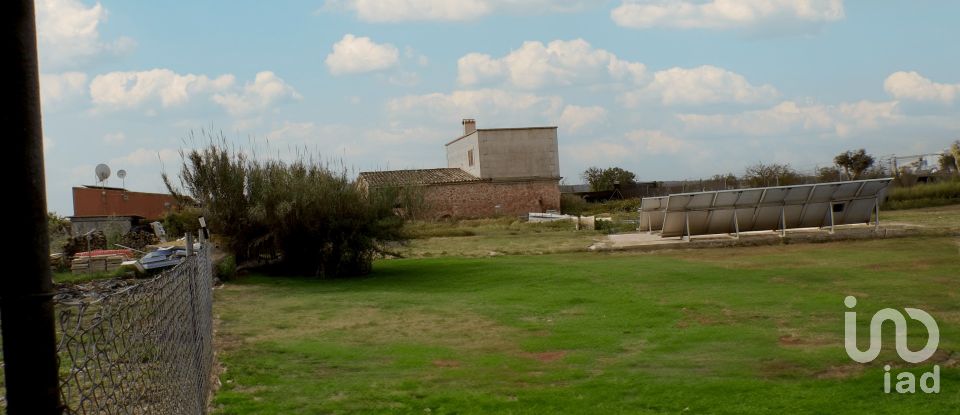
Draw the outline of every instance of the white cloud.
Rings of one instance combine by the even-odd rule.
[[[563,145],[564,160],[571,160],[580,165],[608,165],[622,162],[635,163],[641,160],[661,160],[667,158],[662,156],[670,156],[671,163],[683,163],[688,166],[699,163],[709,154],[692,142],[658,130],[639,129],[627,132],[619,139],[600,139],[587,143],[579,143]],[[650,158],[648,156],[661,156]]]
[[[635,107],[646,100],[657,99],[664,105],[699,105],[717,103],[746,103],[768,102],[779,95],[776,89],[770,85],[753,86],[742,75],[714,66],[706,65],[690,69],[676,67],[654,73],[652,82],[643,88],[623,94],[621,100],[629,107]]]
[[[183,104],[189,101],[194,95],[225,90],[233,85],[234,75],[225,75],[212,79],[204,75],[178,74],[168,69],[154,69],[149,71],[112,72],[96,76],[90,83],[90,94],[94,105],[101,109],[127,109],[136,108],[153,103],[158,103],[165,108]]]
[[[424,116],[434,120],[445,120],[458,121],[463,118],[491,119],[516,121],[527,119],[529,123],[538,120],[553,119],[562,106],[562,99],[558,97],[547,97],[524,93],[494,89],[455,90],[449,94],[435,93],[420,95],[413,95],[391,99],[387,104],[387,109],[394,118],[407,118],[417,116]]]
[[[104,42],[100,39],[99,25],[107,20],[107,10],[98,2],[89,7],[78,0],[36,0],[36,13],[38,36],[38,47],[42,65],[56,67],[73,64],[105,52],[120,53],[130,50],[134,45],[133,39],[123,37],[111,42]]]
[[[576,133],[584,130],[588,127],[601,123],[606,120],[607,112],[605,108],[598,106],[585,106],[567,105],[563,110],[560,116],[559,125],[562,133]]]
[[[895,122],[901,117],[897,109],[897,101],[885,102],[861,101],[853,103],[842,103],[838,105],[801,104],[791,101],[784,101],[771,108],[727,115],[678,114],[677,118],[681,120],[689,130],[701,132],[744,134],[758,136],[769,136],[802,133],[810,133],[831,136],[847,136],[854,132],[878,128],[884,125]]]
[[[146,71],[112,72],[95,77],[89,87],[92,101],[97,110],[116,110],[146,108],[149,114],[155,113],[155,107],[168,108],[184,105],[199,97],[208,98],[222,107],[233,116],[250,116],[265,111],[275,104],[287,99],[298,99],[302,97],[288,84],[271,71],[264,71],[257,73],[253,81],[245,84],[242,88],[235,85],[235,77],[231,73],[212,78],[205,75],[179,74],[167,69],[154,69]]]
[[[581,10],[592,5],[600,5],[606,2],[599,0],[527,0],[523,1],[511,0],[327,0],[325,9],[345,9],[355,12],[359,19],[368,22],[436,21],[466,21],[478,19],[495,12],[534,14],[571,12]]]
[[[123,144],[126,140],[126,135],[122,132],[116,132],[112,133],[109,133],[103,136],[103,143],[111,145],[116,145]]]
[[[491,78],[499,78],[507,72],[505,65],[501,60],[492,58],[490,55],[477,53],[470,53],[458,59],[458,82],[463,85],[472,85]]]
[[[123,156],[111,159],[109,165],[113,166],[119,169],[132,166],[139,166],[150,165],[154,163],[161,162],[166,163],[178,160],[180,156],[178,150],[172,149],[155,149],[139,148]]]
[[[86,87],[87,78],[86,74],[79,72],[66,72],[58,74],[40,74],[40,81],[41,102],[45,107],[54,106],[83,94]]]
[[[377,44],[368,37],[357,37],[352,34],[346,34],[342,39],[333,45],[333,50],[326,58],[325,62],[332,75],[337,75],[370,72],[387,69],[396,65],[399,57],[399,50],[391,44]]]
[[[913,71],[909,72],[900,71],[894,73],[887,77],[884,83],[884,88],[888,94],[898,99],[921,101],[939,101],[945,103],[952,103],[960,94],[960,84],[948,84],[938,83],[924,77],[917,72]]]
[[[632,28],[670,27],[675,28],[701,28],[716,29],[741,28],[764,24],[774,24],[778,22],[801,23],[817,23],[837,21],[844,18],[843,0],[712,0],[704,2],[697,2],[685,0],[639,1],[625,1],[611,12],[611,18],[617,25]]]
[[[246,83],[242,91],[217,94],[213,96],[213,101],[222,106],[232,115],[236,116],[260,112],[266,110],[276,103],[289,99],[301,99],[299,93],[282,79],[270,71],[263,71],[256,74],[254,81]]]
[[[638,150],[646,154],[654,155],[673,154],[684,152],[690,153],[695,152],[696,147],[692,144],[688,142],[657,130],[634,130],[626,134],[626,139],[630,142],[637,146]]]
[[[377,144],[394,145],[406,145],[414,143],[429,144],[441,143],[451,138],[449,132],[441,131],[436,129],[419,126],[418,127],[402,128],[378,129],[369,130],[365,133],[365,137],[370,141]]]
[[[627,160],[634,157],[633,149],[619,142],[603,141],[595,141],[590,143],[561,144],[561,150],[563,153],[563,161],[570,160],[582,165],[605,164]],[[573,179],[577,181],[580,177]]]
[[[646,69],[643,64],[619,59],[616,55],[603,49],[594,48],[582,38],[568,41],[555,40],[547,44],[537,41],[527,41],[518,49],[501,58],[494,58],[487,54],[472,53],[464,56],[458,60],[458,81],[463,85],[472,85],[487,81],[496,81],[505,77],[512,85],[526,89],[534,89],[549,85],[570,85],[575,83],[589,81],[594,82],[610,78],[640,82],[643,78]]]

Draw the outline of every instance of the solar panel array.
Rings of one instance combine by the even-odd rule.
[[[665,212],[668,196],[663,197],[657,197],[643,198],[641,202],[640,213],[640,218],[638,230],[646,230],[650,232],[662,230]]]
[[[661,230],[661,237],[689,236],[768,230],[783,232],[787,229],[819,227],[870,222],[875,211],[879,216],[879,204],[884,198],[892,178],[842,182],[673,194],[665,198],[645,198],[641,203],[641,219],[640,230]]]

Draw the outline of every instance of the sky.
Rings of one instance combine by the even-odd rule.
[[[207,135],[224,136],[227,142],[263,157],[293,158],[303,154],[348,169],[351,175],[368,170],[446,167],[444,144],[462,134],[461,118],[476,118],[478,128],[558,126],[561,174],[565,184],[580,183],[580,173],[589,166],[627,168],[644,181],[694,179],[730,172],[740,174],[746,166],[760,162],[786,163],[805,172],[828,165],[842,151],[861,148],[878,157],[940,152],[960,136],[960,2],[805,0],[474,0],[144,1],[36,0],[48,208],[62,215],[72,215],[71,186],[95,184],[94,167],[101,162],[128,172],[124,181],[113,175],[105,184],[140,191],[164,191],[160,173],[178,174],[181,150],[208,144]]]

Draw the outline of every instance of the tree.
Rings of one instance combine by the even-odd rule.
[[[801,176],[791,167],[787,164],[779,164],[775,163],[769,164],[757,163],[757,164],[747,167],[742,180],[752,187],[761,187],[791,185],[801,183]]]
[[[817,181],[822,183],[825,182],[834,182],[842,180],[842,173],[838,167],[831,166],[829,167],[822,167],[817,170]]]
[[[737,188],[739,180],[733,173],[728,173],[724,174],[714,174],[710,180],[709,187],[716,190],[721,190]]]
[[[834,159],[835,164],[844,170],[846,178],[854,180],[860,178],[861,174],[875,164],[875,158],[866,153],[865,149],[860,149],[856,151],[847,151],[836,156]]]
[[[245,156],[243,151],[230,149],[212,139],[208,148],[183,152],[183,163],[180,170],[180,184],[199,203],[212,231],[226,238],[226,243],[234,257],[241,261],[261,258],[263,254],[278,259],[287,271],[297,274],[325,277],[350,276],[370,272],[374,256],[387,253],[385,246],[390,243],[403,240],[401,229],[403,221],[393,210],[400,197],[399,189],[372,189],[365,191],[347,178],[346,170],[335,170],[304,156],[291,162],[255,159]],[[172,194],[182,195],[165,174],[162,178]]]
[[[957,140],[951,145],[950,150],[951,154],[954,160],[954,166],[959,175],[960,173],[960,140]]]
[[[618,181],[621,186],[627,186],[636,184],[636,178],[635,174],[631,172],[618,167],[614,167],[603,169],[596,167],[590,167],[584,171],[581,176],[583,180],[589,183],[592,191],[597,191],[612,190],[614,187],[614,182]]]
[[[957,172],[957,162],[955,156],[950,152],[944,152],[939,156],[938,163],[941,171],[948,172]]]

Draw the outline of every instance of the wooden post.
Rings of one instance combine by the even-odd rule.
[[[8,246],[7,256],[16,260],[16,269],[8,271],[0,283],[0,305],[7,414],[61,414],[64,409],[60,401],[52,281],[49,263],[49,245],[45,181],[35,13],[34,0],[9,0],[0,5],[0,51],[5,63],[2,68],[4,91],[0,98],[4,103],[0,118],[7,134],[5,145],[8,192],[17,199],[8,204],[8,212],[11,218],[9,233],[18,239]]]

